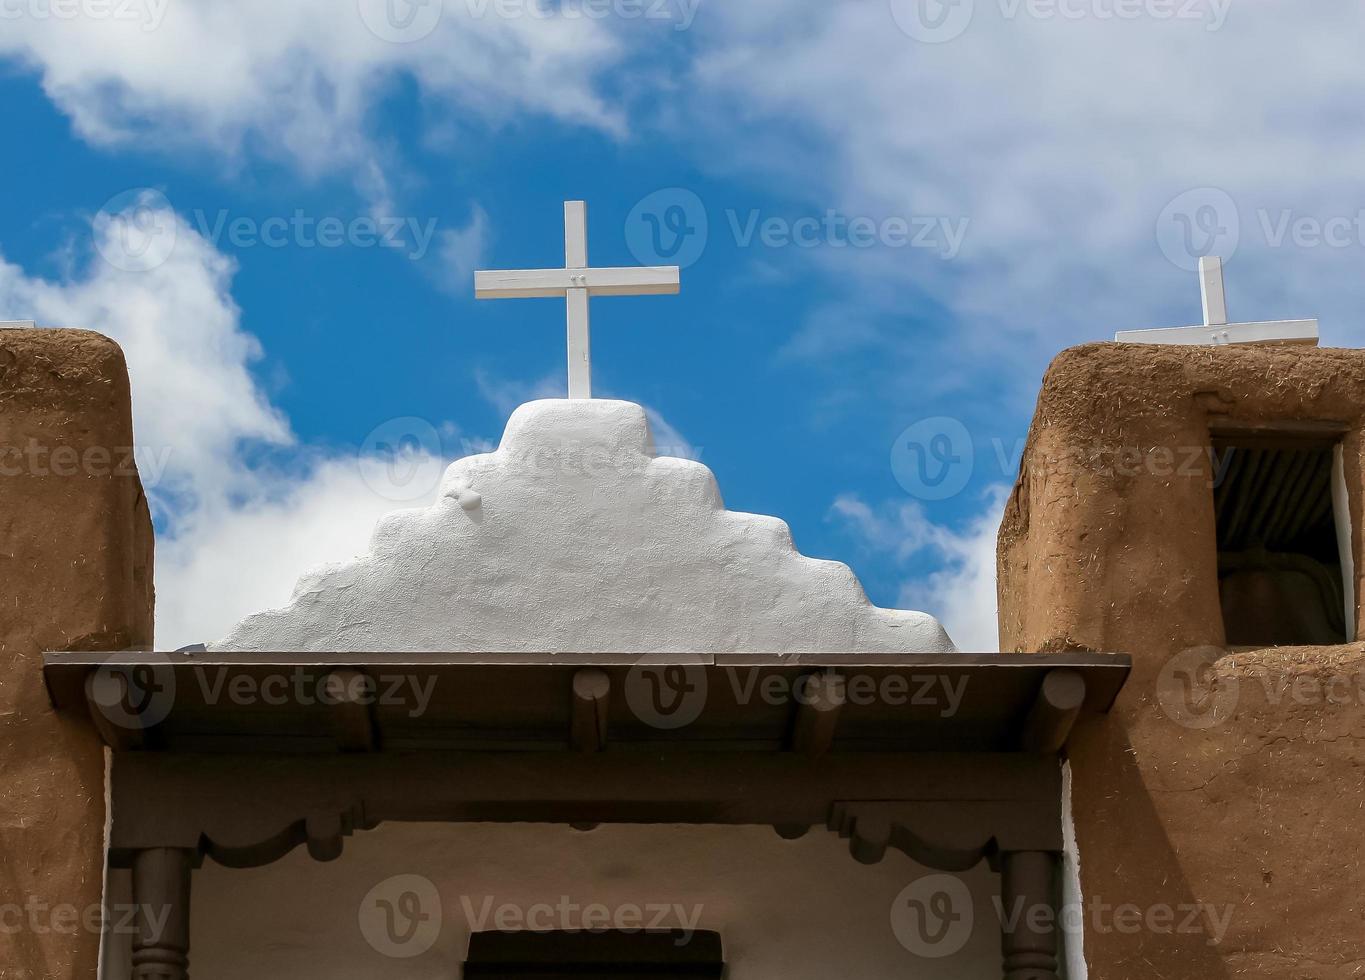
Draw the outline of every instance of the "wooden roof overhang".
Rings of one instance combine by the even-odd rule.
[[[1108,711],[1131,670],[1130,658],[1120,655],[720,654],[204,653],[50,653],[44,658],[45,681],[57,710],[88,714],[113,752],[110,864],[135,869],[153,891],[178,888],[179,874],[208,856],[233,868],[271,863],[302,843],[320,861],[339,857],[345,837],[388,821],[558,822],[583,828],[601,823],[767,824],[792,837],[820,825],[849,839],[854,858],[875,863],[891,846],[940,871],[963,871],[985,858],[1006,875],[1007,890],[1052,901],[1056,857],[1063,849],[1059,753],[1078,718]],[[1035,937],[1019,940],[1024,963],[1050,941]]]

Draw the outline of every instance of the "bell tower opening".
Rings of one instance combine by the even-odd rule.
[[[1341,442],[1344,428],[1330,423],[1289,423],[1252,429],[1212,431],[1211,437],[1220,603],[1228,647],[1253,647],[1344,644],[1355,637],[1355,602],[1352,583],[1349,512],[1342,469]]]

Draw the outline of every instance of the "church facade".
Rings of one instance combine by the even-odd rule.
[[[453,463],[436,504],[383,519],[364,557],[304,573],[288,606],[247,617],[225,637],[182,652],[151,653],[150,524],[135,472],[2,481],[8,563],[23,562],[26,595],[0,614],[8,672],[1,748],[15,776],[0,851],[8,885],[4,960],[15,976],[189,977],[922,976],[974,978],[1345,977],[1360,927],[1350,825],[1360,704],[1336,680],[1354,669],[1360,492],[1356,352],[1094,346],[1063,353],[1049,373],[1000,540],[1001,652],[959,651],[931,615],[872,607],[847,566],[800,555],[781,520],[727,511],[712,473],[698,463],[657,456],[639,406],[586,399],[534,402],[515,411],[497,451]],[[4,438],[92,448],[131,444],[126,377],[116,346],[93,333],[44,330],[0,334]],[[99,920],[66,928],[67,908]]]

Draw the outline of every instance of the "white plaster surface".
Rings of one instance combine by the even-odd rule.
[[[1062,909],[1073,912],[1062,916],[1062,940],[1066,980],[1088,980],[1088,967],[1084,954],[1084,924],[1075,915],[1085,908],[1080,873],[1080,859],[1074,819],[1073,777],[1070,761],[1063,764],[1062,814],[1064,847],[1062,877]]]
[[[312,861],[301,847],[273,866],[236,871],[207,862],[194,876],[191,965],[196,980],[238,980],[249,977],[287,977],[299,980],[449,980],[459,976],[472,924],[485,909],[539,917],[539,928],[558,928],[560,912],[547,913],[544,906],[601,904],[613,915],[629,915],[628,906],[671,906],[701,913],[696,927],[721,932],[731,980],[896,980],[919,977],[941,980],[986,980],[1000,977],[999,922],[994,903],[999,880],[983,863],[960,877],[972,895],[970,930],[940,959],[918,957],[899,942],[892,926],[893,909],[910,885],[935,874],[894,850],[878,865],[864,866],[851,859],[847,842],[819,827],[797,841],[783,841],[768,827],[606,826],[585,835],[561,826],[392,824],[348,838],[342,859],[327,864]],[[397,902],[413,880],[384,884],[397,875],[418,875],[435,887],[421,887],[421,913],[432,917],[410,944],[389,945],[376,901]],[[395,959],[391,952],[409,952],[425,944],[430,947],[416,956]],[[401,915],[394,920],[400,938],[411,920]],[[661,924],[676,928],[684,917],[674,914]],[[571,911],[563,924],[571,928],[579,921]]]
[[[522,405],[513,413],[497,451],[458,460],[448,468],[435,506],[394,512],[380,521],[366,556],[311,571],[300,578],[289,606],[249,616],[209,649],[278,651],[813,652],[952,652],[953,644],[936,620],[922,613],[875,608],[846,564],[806,557],[796,550],[786,523],[771,517],[726,511],[712,471],[695,461],[656,456],[645,412],[638,404],[607,400],[541,400]]]

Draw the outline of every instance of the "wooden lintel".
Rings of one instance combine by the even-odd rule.
[[[336,824],[322,820],[321,813],[341,814],[343,832],[385,822],[486,822],[743,824],[788,827],[826,825],[838,801],[888,801],[885,805],[915,804],[911,821],[952,829],[962,822],[962,807],[988,807],[1000,842],[1046,851],[1060,832],[1061,775],[1055,758],[1025,753],[829,753],[813,759],[785,752],[662,752],[616,749],[591,756],[568,752],[302,754],[285,756],[137,752],[115,755],[111,789],[115,819],[110,846],[115,865],[133,851],[154,846],[201,847],[218,862],[238,868],[266,863],[307,842],[319,857],[336,849]],[[1028,830],[1024,838],[1012,841],[1010,828]],[[858,804],[865,820],[873,817],[864,804]]]

